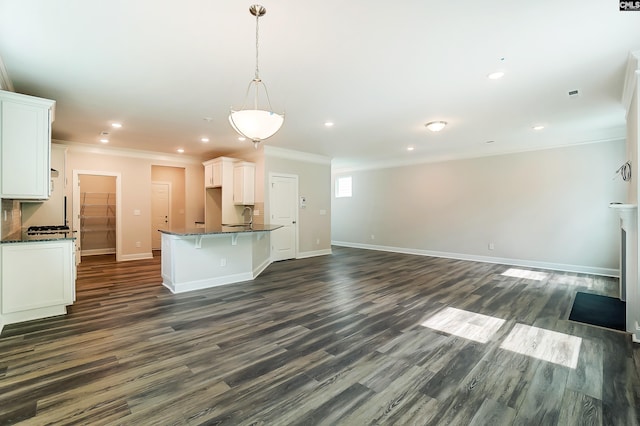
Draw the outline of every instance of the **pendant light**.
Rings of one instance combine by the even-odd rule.
[[[229,121],[234,130],[242,136],[253,141],[256,149],[260,142],[274,135],[280,128],[284,121],[284,114],[278,114],[274,112],[271,106],[266,86],[259,76],[258,55],[258,31],[259,27],[258,22],[260,17],[266,15],[266,9],[260,5],[252,5],[249,9],[250,13],[256,17],[256,66],[254,79],[249,83],[245,97],[245,102],[240,110],[235,111],[232,107],[229,117]],[[259,93],[261,86],[264,90],[268,109],[260,109],[258,101]],[[245,109],[250,90],[253,90],[253,109]]]

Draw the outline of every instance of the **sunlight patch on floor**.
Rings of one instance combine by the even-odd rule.
[[[547,278],[550,275],[547,273],[527,270],[516,268],[511,268],[500,275],[518,278],[523,278],[541,281]]]
[[[464,338],[482,343],[487,343],[503,324],[506,320],[450,307],[447,307],[426,320],[420,325],[433,329],[455,335]]]
[[[574,369],[577,367],[578,360],[582,339],[578,337],[522,324],[516,324],[512,330],[503,342],[500,348],[508,350],[545,361],[550,362]]]

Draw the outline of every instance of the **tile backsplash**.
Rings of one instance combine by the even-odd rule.
[[[16,200],[2,199],[1,206],[0,221],[2,225],[1,227],[0,238],[4,238],[16,232],[21,232],[21,217],[20,202]]]

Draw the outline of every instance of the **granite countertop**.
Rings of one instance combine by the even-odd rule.
[[[157,230],[160,232],[166,234],[180,236],[195,236],[208,235],[231,234],[243,233],[262,232],[269,232],[281,228],[283,225],[257,224],[250,225],[244,224],[229,224],[231,225],[214,226],[210,226],[203,228],[186,228],[166,230]]]
[[[22,230],[8,235],[4,237],[0,240],[0,244],[17,243],[33,242],[52,241],[56,241],[73,240],[76,238],[72,236],[62,237],[57,234],[55,235],[27,235],[26,230]],[[70,232],[69,235],[73,235]]]

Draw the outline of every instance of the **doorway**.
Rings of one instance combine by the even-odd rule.
[[[119,173],[73,170],[72,213],[72,229],[75,233],[76,241],[76,260],[79,264],[83,256],[114,254],[117,262],[121,257],[121,178]]]
[[[297,258],[298,246],[298,219],[297,215],[298,189],[298,176],[296,175],[269,173],[270,224],[281,225],[283,227],[271,232],[271,255],[272,261],[277,261]]]
[[[186,173],[184,167],[179,167],[151,165],[151,245],[154,255],[160,254],[156,251],[161,250],[161,233],[157,231],[160,229],[186,229]]]
[[[158,230],[168,230],[170,221],[171,191],[171,182],[152,182],[152,201],[151,205],[152,225],[152,250],[161,250],[161,234]]]

